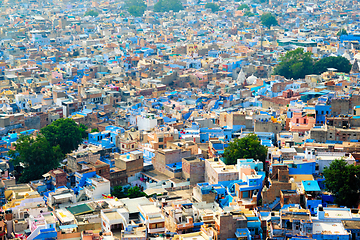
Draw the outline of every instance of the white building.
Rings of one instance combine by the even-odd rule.
[[[137,124],[139,130],[151,130],[151,129],[156,127],[157,125],[157,120],[154,114],[147,114],[143,115],[137,116],[136,120]]]
[[[47,212],[48,208],[45,203],[44,199],[41,197],[37,197],[39,198],[31,198],[23,199],[20,203],[20,204],[12,208],[11,209],[15,218],[20,219],[27,218],[27,216],[38,216],[43,212]]]
[[[101,199],[103,194],[105,195],[109,195],[110,193],[110,181],[102,177],[93,177],[95,178],[90,178],[87,180],[90,184],[85,187],[85,192],[88,198],[92,200],[99,199]]]
[[[139,205],[138,207],[140,216],[140,220],[145,224],[147,229],[147,233],[150,234],[163,233],[165,230],[165,220],[163,215],[160,209],[153,204],[148,204],[146,205]]]
[[[76,196],[73,190],[65,188],[59,188],[61,189],[56,189],[55,192],[53,192],[49,193],[47,200],[48,205],[53,206],[59,204],[71,204],[76,202]]]
[[[125,208],[115,208],[111,209],[107,209],[101,210],[101,221],[102,231],[107,232],[114,232],[119,231],[126,229],[129,221],[129,211]]]

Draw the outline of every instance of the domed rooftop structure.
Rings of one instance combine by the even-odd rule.
[[[236,82],[239,84],[244,84],[246,79],[245,73],[244,73],[242,69],[241,70],[238,75],[237,78]]]
[[[248,77],[246,81],[246,82],[248,85],[252,85],[256,83],[257,79],[258,78],[253,75],[252,75]]]

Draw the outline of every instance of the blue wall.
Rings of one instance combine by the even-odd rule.
[[[289,166],[289,175],[300,175],[311,174],[315,173],[315,169],[316,163],[314,162],[307,162],[303,163],[298,163],[297,162],[296,167]]]
[[[324,124],[326,120],[326,114],[331,114],[331,106],[327,105],[317,105],[315,106],[316,116],[316,124]]]

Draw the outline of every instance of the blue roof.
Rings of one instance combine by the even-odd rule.
[[[75,228],[79,227],[75,224],[70,224],[72,225],[63,225],[58,227],[61,229],[61,230],[71,228]]]
[[[178,162],[176,163],[168,164],[165,166],[169,166],[167,167],[171,168],[179,170],[182,169],[182,162]]]
[[[250,233],[248,229],[246,228],[240,228],[236,229],[236,230],[235,234],[237,238],[243,237],[247,236],[246,237],[250,235]]]
[[[321,191],[317,181],[312,180],[310,181],[302,181],[302,185],[304,186],[304,190],[308,192],[313,191]]]
[[[305,92],[299,94],[306,95],[323,95],[321,93],[312,91],[308,91],[310,92]]]

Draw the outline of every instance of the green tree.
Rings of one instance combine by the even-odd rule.
[[[206,3],[205,8],[207,8],[211,9],[211,10],[213,13],[219,11],[220,8],[218,4],[212,3]]]
[[[100,131],[96,128],[93,128],[91,131],[91,133],[98,132]]]
[[[120,199],[122,198],[126,198],[127,196],[127,194],[125,192],[123,187],[121,186],[115,186],[112,191],[111,194],[111,195],[116,197]]]
[[[41,179],[43,174],[59,166],[59,162],[63,156],[61,150],[59,146],[51,146],[44,136],[40,135],[34,137],[27,135],[22,135],[16,142],[14,145],[16,150],[10,150],[8,154],[12,158],[11,162],[12,162],[14,166],[23,166],[23,168],[19,182],[26,183],[33,180]]]
[[[80,124],[79,126],[81,130],[82,134],[82,138],[85,139],[89,138],[88,137],[88,135],[87,131],[88,127],[83,124]]]
[[[255,134],[248,134],[248,135],[242,138],[237,138],[233,140],[235,141],[230,142],[228,146],[224,151],[225,163],[229,165],[231,164],[235,164],[237,163],[237,159],[246,158],[252,158],[256,160],[259,160],[264,162],[267,156],[267,151],[268,153],[267,147],[263,146],[260,142],[257,135]]]
[[[343,35],[348,35],[347,31],[345,29],[341,29],[337,34],[338,37],[339,35],[339,37]]]
[[[125,4],[126,5],[124,6],[128,8],[128,12],[133,16],[137,17],[141,17],[144,13],[147,7],[147,6],[143,0],[126,0]]]
[[[246,9],[249,10],[250,9],[248,5],[246,4],[242,4],[240,5],[239,5],[237,9],[240,10]]]
[[[154,11],[157,12],[168,12],[171,10],[174,12],[179,12],[179,11],[184,9],[184,8],[180,0],[159,0],[154,6]]]
[[[340,56],[336,57],[326,57],[314,62],[311,52],[304,52],[303,48],[299,48],[292,51],[287,52],[284,56],[280,58],[280,62],[274,69],[273,74],[283,76],[289,79],[291,78],[296,79],[303,78],[307,75],[312,74],[320,74],[324,72],[329,68],[336,68],[340,72],[349,73],[352,67],[350,62],[345,58]]]
[[[307,75],[313,73],[313,60],[311,56],[313,54],[310,52],[304,52],[303,48],[298,48],[298,49],[291,51],[289,51],[283,56],[280,59],[281,62],[274,68],[274,74],[283,76],[288,79],[292,78],[296,79],[303,78]]]
[[[316,74],[320,74],[327,71],[328,68],[335,68],[339,72],[349,73],[352,67],[352,66],[349,60],[341,56],[335,57],[331,57],[326,57],[319,60],[314,64],[314,73]]]
[[[90,10],[88,11],[83,15],[85,16],[89,16],[96,17],[100,14],[96,11],[94,10]]]
[[[136,198],[140,197],[147,196],[138,186],[136,186],[128,188],[124,188],[121,186],[116,186],[115,188],[114,186],[112,193],[111,191],[111,195],[116,197],[119,198],[127,198],[125,197],[132,198]]]
[[[127,197],[132,198],[136,198],[146,196],[146,194],[142,191],[141,190],[138,186],[133,186],[135,187],[130,187],[127,191]]]
[[[255,14],[250,11],[246,11],[244,14],[244,16],[249,17],[253,17]]]
[[[76,122],[69,118],[64,119],[62,118],[53,122],[49,125],[41,129],[41,132],[49,142],[51,146],[55,146],[59,145],[61,150],[64,155],[73,151],[73,150],[77,149],[80,144],[83,140],[83,136],[85,130],[78,126]]]
[[[271,26],[275,26],[279,24],[278,23],[275,17],[275,16],[270,13],[264,13],[263,15],[262,13],[261,20],[261,24],[269,28],[269,30]]]
[[[335,195],[335,203],[341,206],[354,207],[358,207],[360,184],[360,166],[348,165],[346,161],[342,159],[338,160],[335,160],[327,167],[323,171],[325,179],[325,186],[331,193]]]

